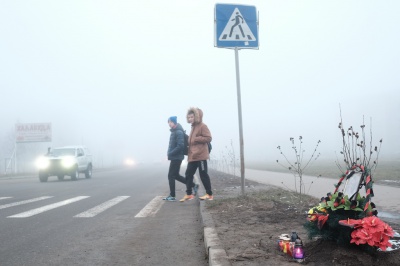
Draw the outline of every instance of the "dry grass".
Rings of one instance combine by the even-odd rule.
[[[285,233],[297,232],[305,244],[306,260],[302,264],[313,265],[343,265],[350,266],[369,265],[373,266],[388,265],[399,265],[400,252],[396,252],[377,254],[368,254],[357,248],[351,248],[339,246],[335,242],[322,240],[316,241],[308,239],[306,230],[304,226],[309,208],[318,204],[318,199],[305,195],[301,195],[301,201],[299,194],[279,188],[251,181],[247,182],[246,196],[239,195],[240,189],[240,178],[210,169],[215,201],[206,201],[206,208],[211,214],[220,240],[227,253],[228,258],[233,266],[290,265],[298,264],[277,248],[277,240],[280,234]]]

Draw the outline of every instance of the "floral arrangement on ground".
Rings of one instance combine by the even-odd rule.
[[[305,225],[309,238],[321,237],[325,239],[336,241],[339,245],[357,245],[366,250],[374,250],[385,251],[393,246],[390,240],[395,234],[392,228],[386,223],[377,217],[378,213],[375,205],[371,200],[373,193],[372,187],[373,183],[369,171],[361,165],[355,165],[341,176],[334,193],[327,193],[327,196],[322,198],[319,204],[308,211],[308,221]],[[342,192],[337,191],[345,179],[346,185]],[[365,196],[361,195],[360,190],[361,186],[365,186]],[[353,178],[356,185],[351,188],[351,179]]]

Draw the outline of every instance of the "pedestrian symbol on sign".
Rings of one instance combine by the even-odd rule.
[[[238,12],[236,12],[236,14],[235,18],[231,20],[231,21],[235,20],[235,24],[231,27],[231,30],[229,36],[230,38],[232,35],[233,31],[236,26],[238,26],[241,32],[243,38],[244,37],[245,37],[242,27],[240,24],[241,23],[243,24],[244,22],[244,20],[242,16],[238,14],[240,13]],[[240,19],[241,17],[241,22],[240,21],[239,17]]]
[[[256,41],[256,39],[239,10],[240,9],[236,8],[235,9],[230,18],[219,38],[219,41],[246,41],[244,42],[252,41]]]

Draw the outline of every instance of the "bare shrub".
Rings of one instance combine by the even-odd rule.
[[[303,140],[302,136],[299,136],[297,144],[293,137],[289,138],[292,145],[292,150],[294,153],[294,160],[292,161],[288,158],[282,150],[280,145],[277,148],[285,159],[283,163],[278,160],[275,161],[284,168],[289,170],[294,176],[295,187],[295,191],[299,193],[300,195],[305,193],[305,186],[303,180],[303,174],[307,168],[311,166],[315,160],[317,160],[321,153],[316,154],[318,147],[321,142],[322,141],[318,140],[313,152],[309,158],[305,160],[305,151],[303,148]]]

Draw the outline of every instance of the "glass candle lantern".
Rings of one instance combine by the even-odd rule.
[[[304,251],[302,241],[299,239],[297,239],[295,243],[295,245],[293,249],[293,258],[299,260],[305,259],[304,258]]]

